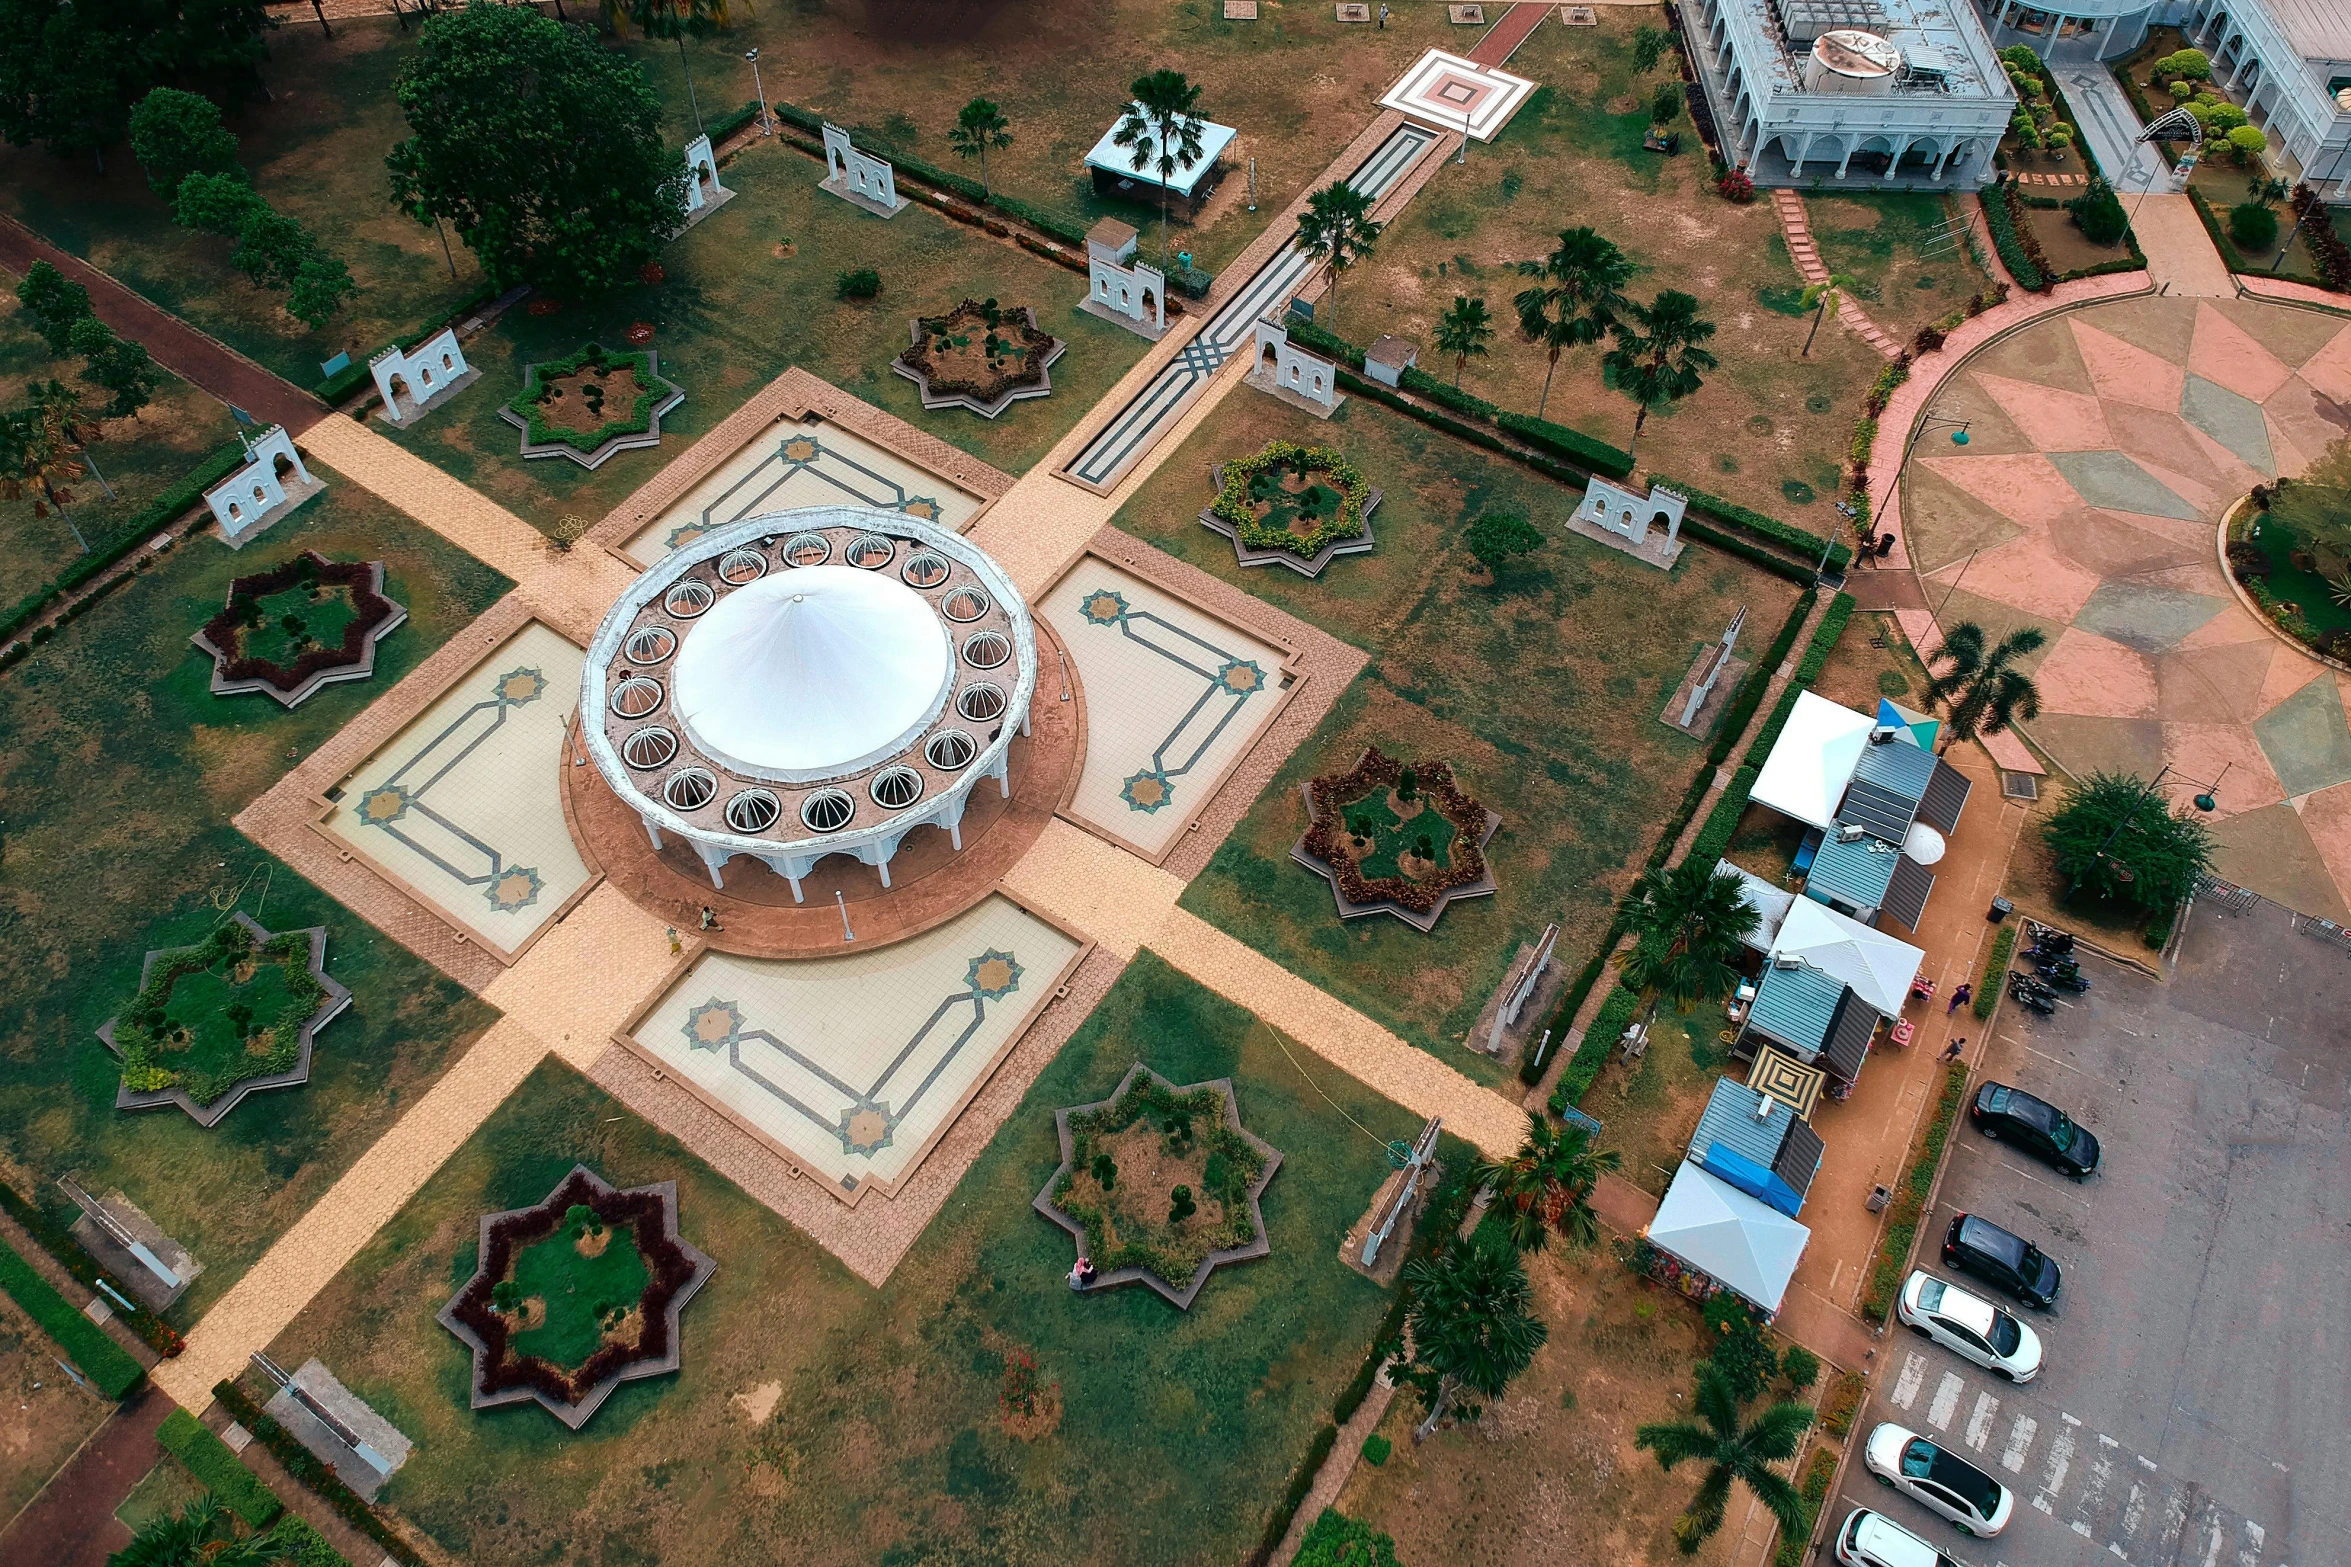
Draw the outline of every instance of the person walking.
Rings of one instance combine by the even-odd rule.
[[[1961,1060],[1967,1040],[1962,1036],[1953,1039],[1947,1046],[1940,1059],[1945,1062],[1955,1062]]]
[[[1382,3],[1379,10],[1378,17],[1379,28],[1384,31],[1389,18],[1390,8],[1388,4]]]
[[[1947,1017],[1955,1013],[1959,1007],[1971,1000],[1972,990],[1968,983],[1962,983],[1953,991],[1947,1006]]]

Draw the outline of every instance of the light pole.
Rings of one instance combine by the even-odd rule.
[[[1963,447],[1969,444],[1969,420],[1954,419],[1929,413],[1922,416],[1906,441],[1902,456],[1891,479],[1879,500],[1871,506],[1868,523],[1869,533],[1863,541],[1865,550],[1877,534],[1877,518],[1883,505],[1894,497],[1909,457],[1914,452],[1917,441],[1932,427],[1950,427],[1952,444]]]
[[[758,66],[760,51],[758,47],[754,47],[746,52],[745,58],[754,71],[755,93],[759,106],[760,133],[762,137],[771,135],[773,130],[772,121],[765,99]]]
[[[2167,775],[2175,769],[2167,762],[2142,789],[2130,808],[2117,822],[2090,858],[2089,865],[2110,858],[2108,851],[2124,828],[2131,825],[2139,811]],[[2217,791],[2226,774],[2234,766],[2231,762],[2225,765],[2220,776],[2208,784],[2201,784],[2202,792],[2192,798],[2197,810],[2209,814],[2217,810]],[[2067,895],[2069,901],[2078,891],[2089,867],[2086,863],[2082,872],[2075,876]],[[2125,882],[2136,878],[2126,864],[2116,861],[2117,877]],[[2192,783],[2201,782],[2183,775],[2183,780]]]

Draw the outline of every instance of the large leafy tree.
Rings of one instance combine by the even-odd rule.
[[[40,333],[53,356],[68,353],[73,326],[93,313],[88,289],[66,277],[47,260],[35,260],[16,289],[16,296],[35,329]]]
[[[1412,1342],[1412,1361],[1405,1374],[1428,1401],[1428,1415],[1415,1431],[1416,1442],[1431,1434],[1465,1389],[1482,1397],[1498,1397],[1511,1379],[1524,1370],[1547,1337],[1547,1327],[1534,1313],[1532,1291],[1517,1249],[1501,1236],[1481,1229],[1467,1238],[1455,1237],[1437,1256],[1414,1258],[1403,1271],[1409,1301],[1405,1318]]]
[[[1545,417],[1549,387],[1564,349],[1595,344],[1616,328],[1619,313],[1627,307],[1622,288],[1632,277],[1633,264],[1616,245],[1588,226],[1560,232],[1560,243],[1543,261],[1519,263],[1520,273],[1541,280],[1514,297],[1522,334],[1546,348],[1548,361],[1537,417]]]
[[[2153,913],[2172,908],[2193,891],[2198,877],[2210,869],[2215,841],[2203,824],[2156,793],[2147,780],[2131,775],[2100,772],[2070,786],[2064,803],[2043,829],[2058,871],[2073,889]]]
[[[1497,334],[1483,297],[1456,296],[1450,308],[1435,324],[1434,339],[1438,351],[1455,357],[1456,372],[1453,384],[1457,389],[1468,357],[1486,357],[1489,343]]]
[[[1954,625],[1928,663],[1934,672],[1925,692],[1928,703],[1948,706],[1941,746],[1945,751],[1955,741],[2004,732],[2020,719],[2028,721],[2038,716],[2040,703],[2037,685],[2014,664],[2044,645],[2046,637],[2037,627],[2025,626],[2010,633],[1995,646],[1987,647],[1987,633],[1972,621]]]
[[[1575,1247],[1589,1247],[1597,1241],[1598,1227],[1589,1199],[1602,1174],[1620,1167],[1621,1155],[1615,1150],[1594,1150],[1585,1127],[1565,1127],[1539,1111],[1529,1111],[1529,1134],[1510,1158],[1481,1162],[1473,1173],[1472,1184],[1492,1189],[1502,1228],[1519,1250],[1541,1250],[1554,1232]]]
[[[220,108],[206,97],[169,87],[159,87],[146,94],[131,111],[128,126],[131,145],[155,193],[168,202],[174,200],[183,181],[191,173],[238,174],[237,139],[223,124]]]
[[[1668,1473],[1686,1460],[1703,1464],[1707,1471],[1689,1505],[1672,1529],[1677,1545],[1684,1554],[1692,1554],[1723,1525],[1733,1483],[1744,1485],[1778,1520],[1786,1538],[1796,1538],[1808,1524],[1797,1489],[1772,1466],[1793,1456],[1814,1415],[1806,1405],[1789,1401],[1773,1405],[1750,1422],[1742,1423],[1740,1406],[1723,1372],[1708,1364],[1698,1372],[1694,1406],[1699,1420],[1645,1424],[1636,1429],[1635,1446],[1653,1453]]]
[[[1717,326],[1698,314],[1699,300],[1678,290],[1664,290],[1649,305],[1631,304],[1617,330],[1617,344],[1604,358],[1605,365],[1637,407],[1636,423],[1628,451],[1635,445],[1650,412],[1694,394],[1703,384],[1700,371],[1714,368],[1719,360],[1702,345],[1714,336]]]
[[[527,7],[477,4],[429,18],[395,89],[413,134],[388,156],[394,202],[421,224],[445,219],[474,253],[493,283],[554,282],[593,292],[628,280],[684,220],[685,166],[659,135],[659,104],[637,65],[602,48],[588,31],[547,19]]]
[[[1341,180],[1310,194],[1298,220],[1297,241],[1302,255],[1325,266],[1331,284],[1331,330],[1337,329],[1339,281],[1344,272],[1372,253],[1385,225],[1370,218],[1373,202],[1370,195]]]
[[[1465,538],[1470,553],[1489,573],[1498,585],[1508,561],[1514,557],[1532,553],[1544,543],[1541,531],[1525,518],[1513,512],[1490,511],[1481,514],[1469,524]]]
[[[1634,943],[1614,959],[1626,982],[1649,997],[1647,1016],[1653,1016],[1660,999],[1671,999],[1679,1009],[1724,994],[1737,982],[1740,945],[1757,927],[1759,915],[1743,898],[1740,875],[1717,865],[1686,859],[1669,869],[1646,871],[1637,882],[1626,914]]]
[[[616,32],[624,22],[635,26],[645,38],[676,41],[698,132],[703,127],[686,48],[687,39],[704,39],[728,24],[725,0],[603,0],[603,12]]]
[[[1151,173],[1162,187],[1161,270],[1166,271],[1171,184],[1176,173],[1188,171],[1201,159],[1204,149],[1202,136],[1206,123],[1197,111],[1201,90],[1178,71],[1162,68],[1131,83],[1129,104],[1114,132],[1114,144],[1129,151],[1132,166],[1138,173]]]
[[[36,519],[56,512],[67,524],[86,553],[88,546],[69,510],[74,498],[71,486],[89,471],[80,457],[86,445],[100,434],[97,423],[83,415],[81,393],[57,380],[31,385],[27,403],[0,415],[0,498],[14,500],[30,495]]]
[[[264,29],[274,25],[261,0],[0,0],[0,137],[17,146],[40,142],[60,154],[87,152],[99,157],[123,135],[134,104],[155,87],[177,83],[236,98],[258,88]]]
[[[75,323],[69,342],[74,352],[84,357],[86,377],[111,395],[100,415],[105,418],[135,417],[151,401],[159,376],[150,355],[141,343],[118,337],[110,327],[92,315]]]
[[[992,149],[1000,150],[1012,144],[1009,122],[996,102],[976,96],[959,111],[957,122],[946,134],[950,145],[961,157],[978,159],[984,199],[991,197],[986,155]]]

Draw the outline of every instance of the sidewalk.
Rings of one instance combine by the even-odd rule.
[[[113,1517],[114,1509],[162,1455],[154,1433],[177,1404],[161,1387],[150,1384],[109,1418],[0,1536],[0,1567],[103,1567],[110,1553],[130,1543],[130,1531]]]
[[[2170,172],[2155,147],[2135,141],[2143,128],[2138,115],[2111,72],[2101,64],[2066,68],[2059,81],[2099,167],[2119,193],[2169,189]]]
[[[2233,277],[2214,246],[2188,195],[2156,193],[2134,202],[2133,226],[2147,259],[2147,271],[2162,294],[2234,298],[2237,292]]]

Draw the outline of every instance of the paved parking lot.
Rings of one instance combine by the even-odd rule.
[[[2183,1567],[2327,1567],[2351,1561],[2351,1186],[2345,1174],[2346,1110],[2351,1103],[2351,953],[2299,932],[2286,912],[2264,902],[2241,916],[2201,903],[2191,915],[2170,984],[2085,954],[2093,991],[2046,1019],[2004,1004],[1982,1077],[2011,1082],[2060,1105],[2101,1139],[2103,1171],[2080,1184],[1962,1125],[1921,1243],[1930,1267],[1950,1217],[1963,1210],[1991,1218],[2040,1245],[2065,1271],[2063,1295],[2052,1313],[2018,1312],[2044,1338],[2046,1370],[2019,1388],[1904,1330],[1887,1334],[1857,1440],[1889,1418],[1964,1452],[2018,1494],[2016,1519],[1996,1541],[1970,1542],[1917,1505],[1880,1487],[1854,1457],[1829,1514],[1838,1523],[1855,1504],[1876,1507],[1975,1567],[2087,1567],[2091,1562]]]

